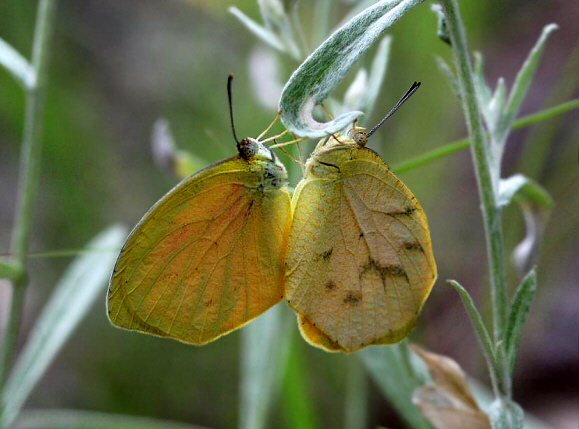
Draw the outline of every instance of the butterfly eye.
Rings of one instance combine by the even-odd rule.
[[[348,132],[348,136],[359,146],[365,146],[367,142],[367,134],[364,128],[362,127],[354,127]]]
[[[239,155],[246,161],[256,155],[257,151],[256,145],[252,141],[247,138],[244,138],[237,143],[237,147]]]

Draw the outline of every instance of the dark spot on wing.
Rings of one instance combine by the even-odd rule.
[[[381,273],[384,277],[388,276],[397,277],[402,277],[406,279],[406,281],[410,281],[407,274],[401,265],[386,265],[388,266],[381,267]]]
[[[362,300],[362,296],[360,292],[348,292],[346,296],[343,301],[346,304],[352,306],[358,305],[361,300]]]
[[[383,282],[385,281],[387,277],[402,277],[409,281],[408,275],[407,274],[402,266],[398,264],[382,265],[384,266],[379,265],[376,261],[370,258],[368,263],[362,267],[362,269],[359,274],[360,280],[365,274],[365,273],[371,270],[374,270],[378,272]]]
[[[409,250],[416,250],[421,252],[424,253],[424,250],[419,242],[415,241],[413,242],[405,242],[403,245],[404,249]]]
[[[249,217],[252,211],[252,209],[254,202],[255,201],[251,200],[246,212],[245,216],[248,217]]]
[[[338,172],[340,172],[340,170],[339,166],[333,164],[318,160],[319,163],[323,165],[337,169]]]
[[[373,270],[380,271],[380,270],[377,264],[374,260],[370,258],[368,263],[362,267],[362,268],[359,274],[359,278],[361,279],[368,271]]]
[[[416,210],[417,209],[410,206],[409,206],[404,209],[400,210],[394,210],[385,214],[395,217],[398,216],[408,216],[413,214]]]
[[[333,281],[328,281],[328,283],[326,283],[325,288],[327,291],[331,291],[335,289],[336,287],[335,283],[331,282]]]
[[[321,259],[325,261],[329,259],[333,251],[333,248],[330,248],[330,249],[322,253],[319,253],[315,255],[313,259],[316,261],[318,261]]]

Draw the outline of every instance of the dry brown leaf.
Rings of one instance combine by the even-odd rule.
[[[422,358],[428,368],[434,383],[416,390],[413,399],[414,403],[419,407],[424,415],[439,429],[460,429],[464,428],[475,429],[491,429],[491,424],[487,415],[479,408],[467,382],[463,371],[455,361],[447,357],[429,352],[415,345],[411,345],[412,349]]]

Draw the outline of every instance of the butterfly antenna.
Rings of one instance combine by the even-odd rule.
[[[391,116],[400,108],[402,104],[408,100],[411,96],[420,86],[421,82],[414,82],[407,92],[403,96],[385,117],[374,127],[366,134],[367,139]]]
[[[233,77],[233,75],[229,74],[228,79],[227,85],[227,89],[229,104],[230,119],[233,136],[237,144],[239,144],[240,143],[236,135],[234,124],[233,112],[232,101],[232,92],[231,88]]]

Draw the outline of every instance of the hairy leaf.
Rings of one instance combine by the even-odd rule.
[[[312,116],[313,108],[323,101],[338,84],[358,59],[382,33],[412,7],[424,0],[383,0],[363,11],[335,32],[299,66],[283,89],[279,103],[282,123],[291,132],[300,137],[323,137],[339,131],[347,126],[363,113],[358,111],[347,112],[328,122],[318,122]]]

